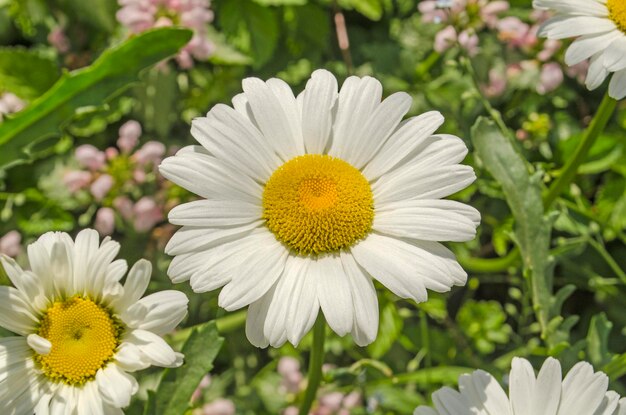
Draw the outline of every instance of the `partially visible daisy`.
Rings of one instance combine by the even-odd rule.
[[[129,373],[152,366],[177,367],[182,363],[182,355],[176,352],[160,337],[175,328],[187,313],[187,297],[179,291],[161,291],[142,298],[151,278],[151,263],[142,259],[131,268],[123,286],[120,282],[128,268],[125,260],[114,260],[120,249],[119,244],[106,237],[100,244],[97,230],[84,230],[78,234],[74,242],[67,233],[46,233],[27,248],[31,271],[24,271],[12,258],[1,256],[2,266],[15,287],[0,286],[0,325],[18,336],[0,338],[0,414],[123,414],[121,408],[129,405],[131,397],[137,390],[137,382]]]
[[[336,79],[329,71],[315,70],[304,91],[296,98],[287,84],[280,80],[243,79],[243,93],[234,98],[234,108],[218,104],[204,117],[193,120],[192,134],[201,145],[187,147],[162,162],[159,170],[168,179],[206,199],[177,206],[169,214],[170,223],[183,226],[168,243],[166,253],[175,256],[168,271],[174,283],[189,280],[195,292],[204,292],[223,287],[218,304],[229,312],[249,305],[246,335],[255,346],[278,346],[288,341],[296,345],[315,323],[320,308],[331,328],[340,335],[351,333],[359,346],[373,342],[378,330],[378,305],[372,277],[401,297],[421,302],[427,300],[427,289],[445,293],[454,285],[464,285],[467,276],[450,251],[437,241],[465,241],[473,238],[480,219],[477,209],[445,198],[475,181],[473,168],[459,164],[468,153],[464,141],[452,135],[432,135],[444,120],[439,112],[431,112],[403,121],[412,104],[410,95],[397,92],[381,102],[383,85],[372,77],[348,77],[339,93]]]
[[[575,365],[563,379],[560,364],[555,358],[547,358],[537,376],[528,360],[514,357],[508,381],[509,385],[509,397],[493,376],[481,370],[459,377],[459,391],[445,387],[434,393],[432,398],[436,409],[421,406],[415,410],[414,415],[596,415],[623,415],[626,411],[626,398],[621,398],[615,391],[607,391],[609,381],[607,375],[601,372],[595,372],[589,363],[581,362]]]
[[[585,84],[589,90],[595,89],[601,85],[610,73],[614,73],[609,85],[609,95],[613,98],[618,100],[626,97],[626,2],[622,0],[534,0],[533,7],[542,10],[556,10],[556,15],[544,23],[538,35],[552,39],[560,39],[578,37],[567,50],[565,57],[567,65],[575,65],[590,58],[590,63]]]

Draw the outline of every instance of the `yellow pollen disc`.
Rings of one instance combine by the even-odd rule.
[[[40,365],[43,372],[49,379],[72,385],[81,385],[95,378],[96,372],[111,360],[119,343],[122,329],[120,324],[112,318],[109,312],[89,299],[75,297],[67,300],[55,302],[47,311],[41,322],[38,334],[51,342],[52,346],[50,353],[46,355],[36,355],[35,359]]]
[[[609,12],[609,16],[611,20],[615,23],[622,32],[626,33],[626,0],[607,0],[607,7]]]
[[[266,184],[263,196],[264,217],[268,227],[277,238],[299,254],[307,255],[336,251],[349,246],[365,236],[370,231],[374,215],[373,197],[370,185],[360,171],[344,161],[327,155],[309,155],[297,157],[285,163],[274,172]]]

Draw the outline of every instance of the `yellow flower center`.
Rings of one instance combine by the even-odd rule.
[[[374,215],[374,204],[370,185],[360,171],[344,161],[327,155],[309,155],[297,157],[285,163],[274,172],[266,184],[263,196],[264,217],[268,227],[277,238],[299,254],[317,254],[335,251],[351,245],[363,237],[370,231]]]
[[[607,6],[609,13],[610,18],[617,26],[622,32],[626,33],[626,0],[607,0]]]
[[[57,301],[48,309],[41,322],[38,335],[50,341],[52,345],[50,353],[46,355],[36,355],[35,360],[39,363],[44,374],[51,380],[58,381],[71,385],[81,385],[86,382],[94,379],[97,371],[111,361],[116,349],[120,343],[120,338],[122,330],[121,324],[114,319],[107,310],[86,298],[75,297],[64,301]]]

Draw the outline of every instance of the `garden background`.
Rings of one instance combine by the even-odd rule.
[[[162,250],[176,228],[167,223],[167,211],[195,196],[163,179],[155,168],[164,157],[191,143],[190,121],[241,92],[241,80],[247,76],[282,78],[299,93],[314,69],[327,68],[341,80],[352,74],[374,76],[382,82],[385,95],[406,90],[414,100],[409,116],[437,109],[447,120],[440,131],[460,136],[471,150],[465,162],[473,166],[479,179],[454,197],[479,209],[483,218],[475,241],[449,244],[469,276],[468,283],[445,294],[429,293],[429,300],[421,304],[399,299],[383,288],[378,291],[381,319],[377,341],[361,349],[350,339],[328,332],[323,381],[315,414],[409,414],[442,385],[455,386],[459,375],[481,367],[505,383],[513,356],[528,357],[537,369],[546,356],[557,356],[566,370],[584,359],[609,375],[612,389],[625,394],[626,356],[626,246],[626,107],[618,103],[605,128],[587,129],[600,106],[613,105],[603,98],[605,86],[592,93],[584,87],[585,64],[569,67],[563,63],[566,42],[539,40],[536,29],[549,15],[533,10],[529,1],[470,0],[453,9],[438,9],[445,1],[385,0],[228,0],[198,1],[193,20],[181,16],[176,0],[163,1],[155,28],[140,25],[131,0],[0,0],[0,251],[24,263],[26,245],[50,229],[73,233],[90,226],[122,243],[121,256],[131,263],[145,256],[155,265],[149,292],[171,288],[166,272],[170,259]],[[244,334],[245,311],[227,313],[217,307],[217,291],[195,295],[185,283],[173,287],[190,295],[189,314],[179,330],[167,337],[171,344],[185,349],[188,366],[165,373],[157,368],[140,374],[141,391],[126,413],[270,414],[291,413],[303,398],[311,334],[296,348],[290,345],[262,350],[251,347]],[[597,133],[592,147],[580,155],[579,146],[588,135]]]

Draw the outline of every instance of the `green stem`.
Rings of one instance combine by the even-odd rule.
[[[316,397],[319,386],[321,382],[322,374],[322,366],[324,358],[324,350],[325,332],[326,326],[324,317],[319,315],[313,329],[313,344],[311,349],[308,374],[308,382],[303,401],[302,401],[299,412],[300,415],[308,415],[312,405]]]
[[[606,249],[603,244],[597,241],[592,238],[589,238],[588,242],[602,257],[613,271],[624,284],[626,284],[626,274]]]
[[[521,256],[518,248],[514,247],[506,256],[498,258],[481,258],[459,255],[456,256],[463,268],[471,272],[489,274],[503,272],[507,270],[517,262]]]
[[[597,138],[602,132],[613,114],[617,101],[608,96],[608,90],[592,122],[585,132],[573,156],[569,160],[557,180],[553,183],[544,197],[544,207],[547,212],[557,198],[570,183],[574,178],[579,167],[585,160],[589,151],[595,142]]]

